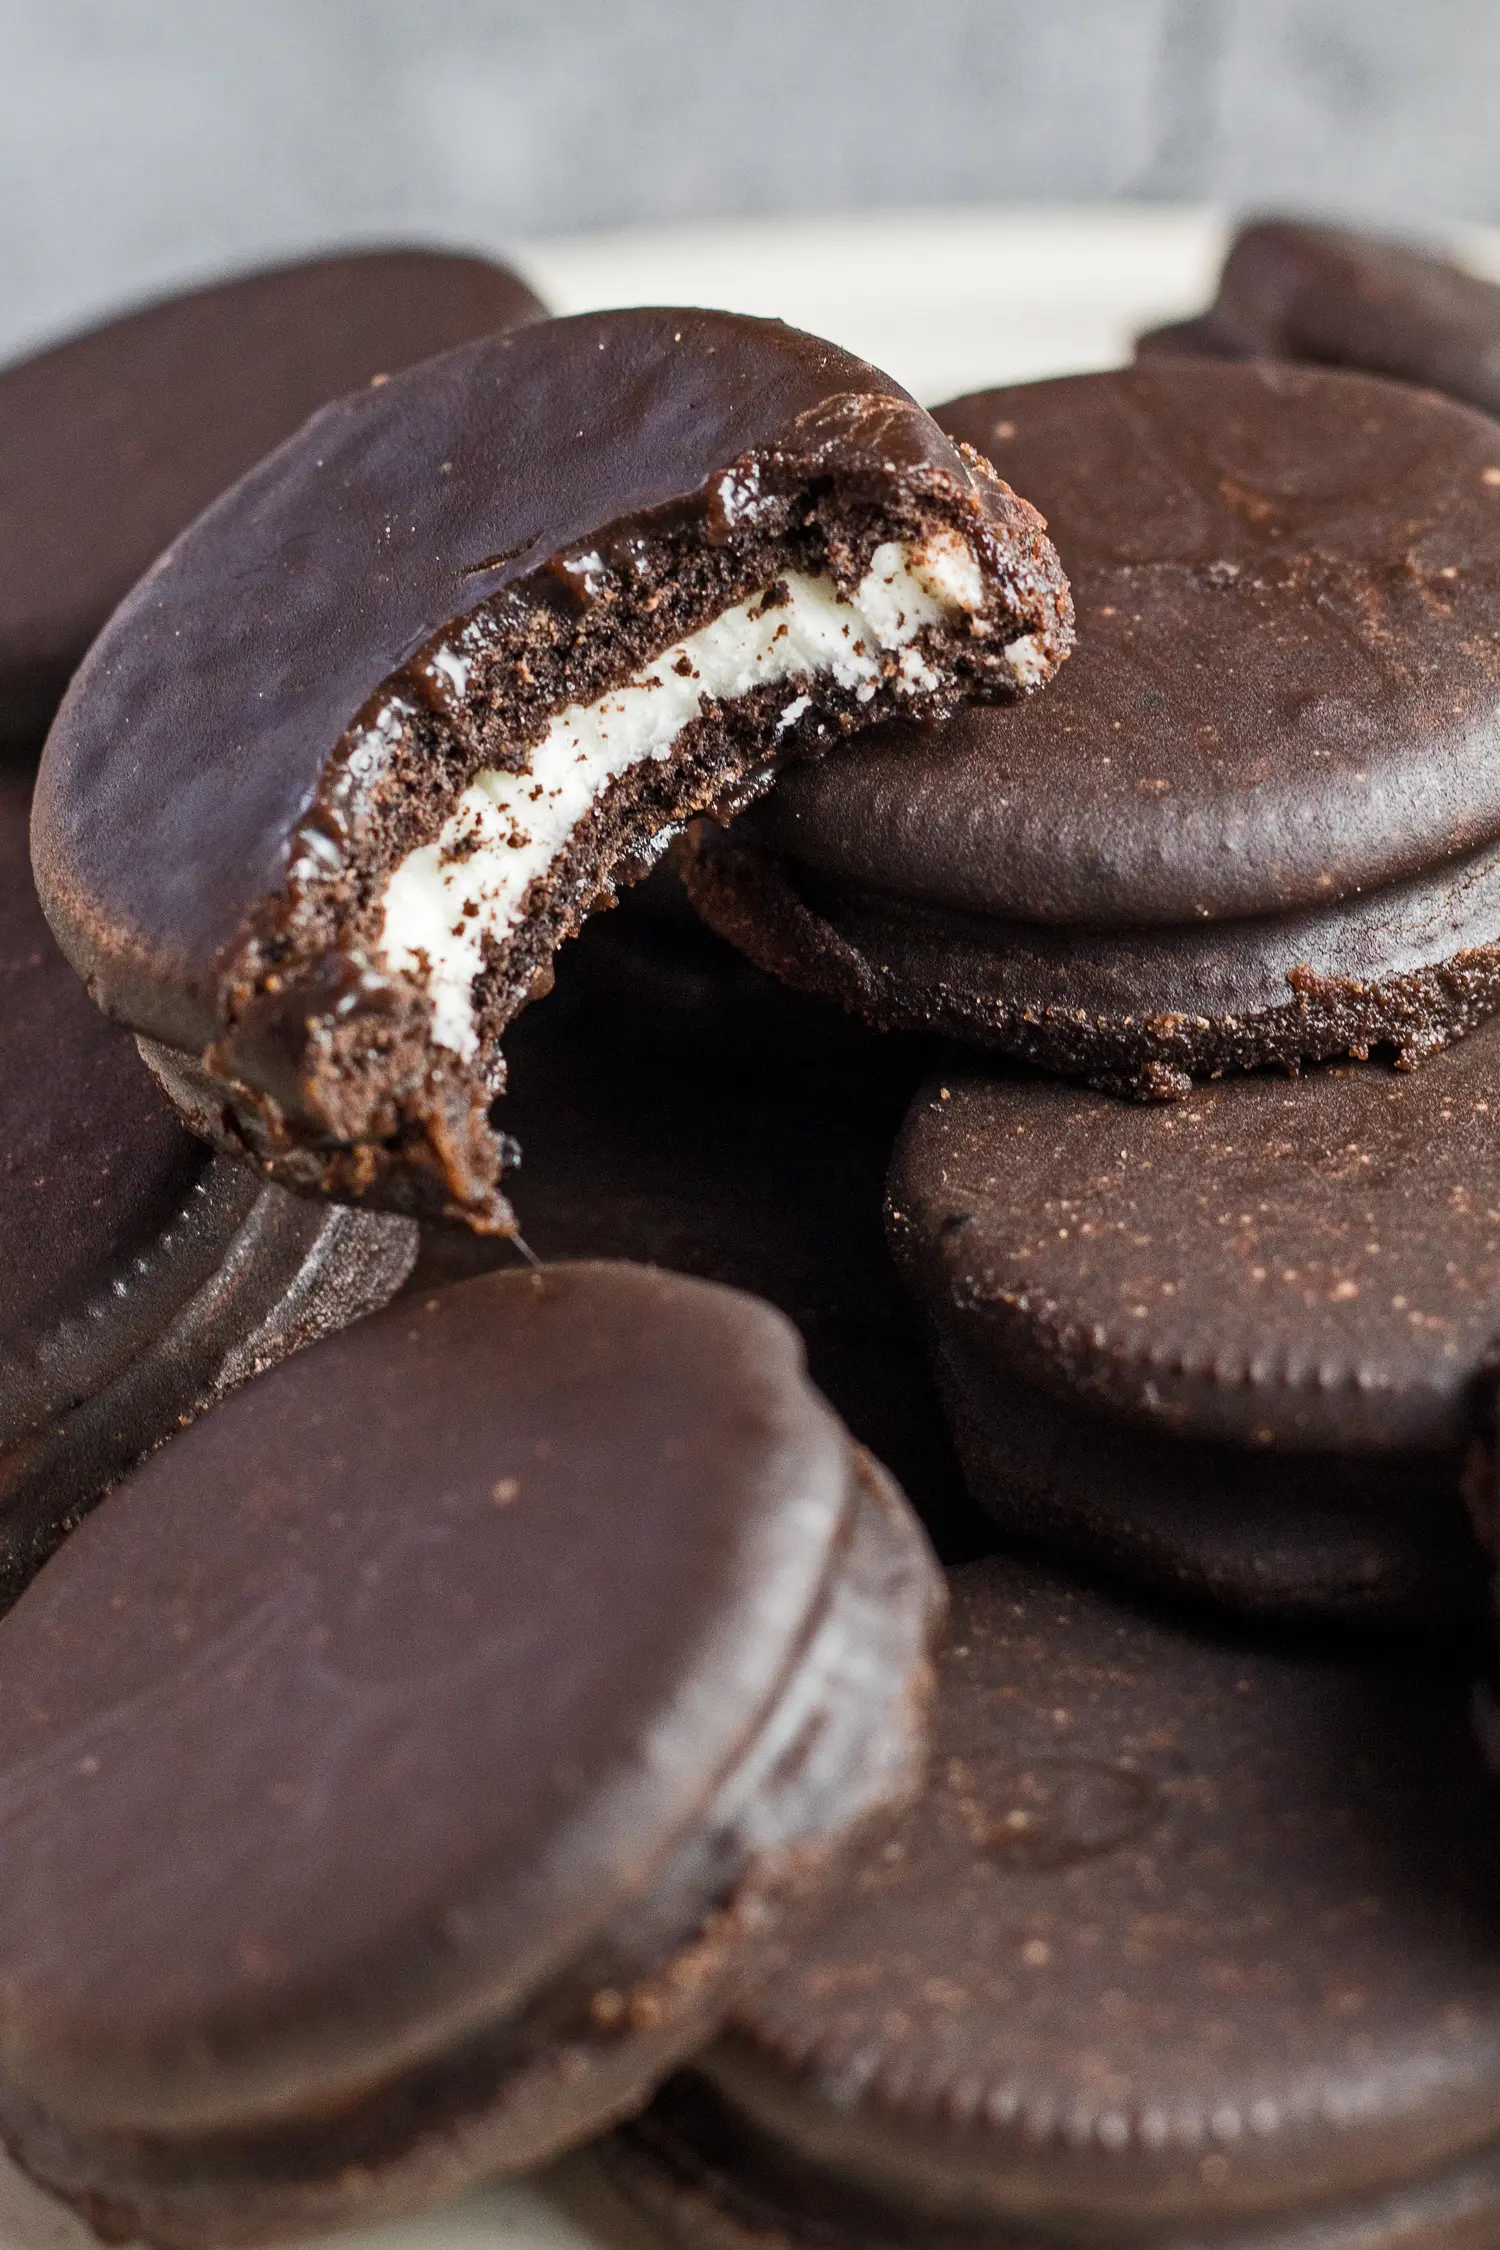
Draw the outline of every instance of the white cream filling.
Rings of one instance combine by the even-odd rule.
[[[923,627],[984,606],[983,573],[966,541],[946,531],[916,550],[893,541],[878,548],[852,599],[842,598],[829,578],[787,574],[787,600],[769,609],[757,593],[674,645],[622,687],[589,706],[572,705],[553,718],[523,773],[483,769],[463,792],[435,843],[413,850],[386,884],[381,950],[390,969],[425,975],[436,1040],[467,1059],[476,1047],[471,993],[487,932],[502,941],[521,922],[527,890],[551,866],[606,787],[637,763],[668,758],[681,731],[711,702],[735,699],[760,686],[828,675],[863,701],[872,700],[889,654],[898,654],[897,688],[911,695],[934,691],[940,682],[911,643]],[[1034,637],[1026,636],[1005,649],[1020,684],[1031,685],[1043,663]],[[781,713],[779,729],[792,725],[811,705],[801,693]]]

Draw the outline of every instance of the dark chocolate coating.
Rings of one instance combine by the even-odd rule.
[[[1186,357],[1236,360],[1275,355],[1258,353],[1252,349],[1241,349],[1215,321],[1211,311],[1180,321],[1172,322],[1142,333],[1136,340],[1137,360]]]
[[[970,1491],[1007,1545],[1067,1560],[1085,1575],[1134,1585],[1181,1606],[1215,1605],[1326,1629],[1331,1620],[1386,1631],[1450,1629],[1485,1616],[1491,1570],[1459,1494],[1475,1508],[1482,1500],[1483,1449],[1380,1456],[1277,1453],[1125,1426],[1001,1369],[981,1352],[971,1359],[952,1332],[934,1339],[934,1372]]]
[[[1182,1104],[1147,1111],[1036,1078],[947,1075],[915,1103],[892,1161],[888,1219],[893,1247],[939,1343],[973,1490],[1015,1528],[1153,1579],[1264,1607],[1417,1615],[1472,1607],[1483,1597],[1484,1564],[1465,1527],[1459,1486],[1500,1324],[1500,1025],[1493,1022],[1413,1075],[1364,1064],[1318,1069],[1296,1084],[1266,1075],[1199,1087]]]
[[[829,442],[863,462],[885,447],[890,477],[972,479],[949,443],[888,378],[838,349],[779,324],[717,313],[667,310],[587,315],[482,340],[326,410],[198,521],[121,608],[81,671],[48,741],[32,830],[39,885],[59,939],[107,1011],[167,1044],[198,1053],[219,1033],[218,981],[262,901],[283,891],[295,835],[346,732],[401,661],[439,630],[603,530],[678,508],[709,516],[707,478],[786,436],[797,417],[854,395],[864,402],[858,430]]]
[[[945,429],[983,450],[1044,512],[1070,575],[1078,617],[1078,649],[1047,694],[1004,709],[963,712],[934,733],[893,723],[837,763],[791,769],[751,818],[763,841],[828,874],[929,904],[1018,922],[1111,929],[1170,926],[1312,909],[1427,871],[1500,836],[1500,429],[1479,413],[1353,374],[1184,362],[979,393],[937,410]]]
[[[684,842],[687,886],[707,919],[762,968],[789,981],[804,999],[834,1000],[881,1030],[943,1032],[1110,1091],[1153,1100],[1178,1098],[1199,1078],[1273,1064],[1295,1071],[1308,1062],[1380,1049],[1411,1068],[1488,1018],[1500,1004],[1500,848],[1493,844],[1433,871],[1327,907],[1216,922],[1118,929],[1014,921],[926,905],[820,873],[763,844],[748,817],[725,830],[697,821]]]
[[[543,307],[517,275],[485,259],[417,249],[387,249],[329,257],[244,276],[149,306],[0,372],[0,419],[7,436],[0,462],[0,744],[39,743],[71,673],[115,606],[166,545],[218,495],[329,400],[479,334],[543,317]]]
[[[1213,306],[1199,318],[1150,332],[1137,345],[1142,357],[1194,353],[1226,358],[1304,361],[1364,370],[1428,387],[1500,415],[1500,288],[1412,245],[1359,231],[1278,219],[1253,221],[1238,232],[1226,260]]]
[[[935,1576],[910,1513],[808,1385],[793,1331],[754,1299],[636,1267],[586,1265],[494,1275],[398,1305],[285,1364],[164,1449],[95,1513],[0,1627],[1,2131],[27,2168],[114,2233],[181,2245],[262,2240],[424,2201],[479,2175],[530,2163],[627,2109],[716,2020],[786,1901],[826,1872],[831,1851],[912,1789],[919,1769]]]
[[[689,2250],[814,2243],[846,2250],[1090,2250],[1107,2242],[1142,2250],[1477,2250],[1500,2230],[1500,1814],[1469,1732],[1468,1682],[1456,1667],[1206,1639],[998,1558],[953,1574],[953,1644],[942,1659],[929,1790],[770,1979],[739,2006],[731,2033],[667,2087],[618,2149],[616,2175]]]
[[[182,1125],[152,1084],[128,1036],[100,1018],[52,940],[29,879],[26,782],[0,775],[0,1275],[0,1598],[11,1599],[65,1531],[134,1460],[246,1375],[385,1300],[400,1285],[416,1253],[416,1229],[404,1220],[313,1208],[213,1157]]]

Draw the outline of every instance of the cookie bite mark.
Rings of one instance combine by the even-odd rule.
[[[861,707],[871,704],[883,685],[914,704],[940,694],[944,679],[921,645],[924,634],[954,630],[967,617],[984,637],[984,575],[967,541],[952,531],[936,533],[926,545],[889,541],[876,548],[861,581],[846,595],[829,576],[797,572],[713,618],[590,704],[572,704],[551,719],[519,769],[487,764],[474,775],[435,839],[404,856],[383,890],[380,953],[386,968],[426,983],[434,1039],[468,1061],[480,1046],[473,991],[491,949],[511,943],[540,887],[564,867],[575,837],[610,791],[635,769],[668,763],[689,731],[712,719],[713,707],[787,682],[800,689],[770,719],[773,739],[784,737],[815,710],[809,686],[822,676]],[[1000,651],[1018,686],[1031,687],[1048,667],[1036,635],[1018,635]],[[467,664],[444,651],[446,674],[462,692]]]
[[[209,1136],[300,1190],[463,1219],[482,1232],[511,1229],[489,1105],[504,1087],[501,1033],[548,984],[556,947],[647,868],[689,818],[748,802],[783,760],[815,756],[881,717],[943,718],[962,705],[1024,697],[1062,662],[1073,637],[1068,588],[1036,512],[875,369],[778,324],[689,312],[634,312],[553,323],[458,351],[329,411],[196,526],[117,618],[55,731],[36,839],[53,922],[103,1007],[132,1024],[162,1082]],[[201,809],[207,741],[230,817],[174,819],[157,802],[171,767]],[[110,755],[126,729],[157,762],[151,789]],[[204,609],[210,586],[248,627],[234,639]],[[129,857],[100,817],[110,796],[137,839]],[[204,706],[196,756],[184,697]]]

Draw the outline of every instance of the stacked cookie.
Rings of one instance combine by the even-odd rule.
[[[613,2177],[670,2238],[693,2245],[1477,2245],[1500,2224],[1500,1815],[1471,1719],[1485,1645],[1489,1374],[1500,1329],[1500,1081],[1500,427],[1472,406],[1355,371],[1173,350],[1133,370],[987,392],[927,415],[877,369],[777,324],[671,308],[546,321],[510,276],[464,270],[469,341],[404,328],[386,366],[341,370],[150,534],[170,543],[99,630],[53,722],[31,808],[31,855],[53,939],[34,940],[27,1131],[61,1152],[55,1218],[3,1213],[31,1262],[8,1350],[22,1434],[0,1642],[0,2132],[25,2168],[114,2239],[247,2244],[400,2211],[600,2135]],[[73,347],[86,398],[150,335],[223,339],[241,289],[297,333],[312,270],[216,292]],[[374,321],[411,266],[377,258],[338,279]],[[44,1074],[66,1031],[87,1063]]]

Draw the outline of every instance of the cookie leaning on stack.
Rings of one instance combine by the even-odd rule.
[[[287,1186],[508,1228],[488,1107],[503,1084],[500,1034],[548,977],[555,948],[691,814],[759,787],[791,746],[821,747],[891,711],[1015,697],[1046,680],[1071,643],[1068,590],[1035,512],[872,367],[776,323],[668,309],[554,321],[465,347],[327,410],[197,522],[118,611],[73,686],[46,745],[33,830],[37,875],[58,938],[104,1007],[145,1037],[154,1069],[203,1132]]]

